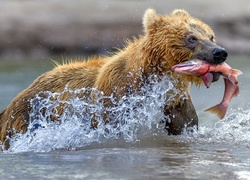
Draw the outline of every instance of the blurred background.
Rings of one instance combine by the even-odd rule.
[[[36,0],[0,0],[0,6],[0,96],[0,109],[6,107],[16,94],[28,86],[38,76],[42,73],[53,68],[51,59],[59,61],[63,58],[76,57],[83,57],[95,54],[100,55],[106,55],[117,47],[122,48],[124,44],[124,39],[138,36],[143,33],[142,22],[142,18],[144,13],[147,8],[154,8],[159,14],[167,14],[176,8],[181,8],[186,10],[192,15],[202,20],[212,27],[216,35],[216,39],[219,44],[227,49],[233,62],[243,59],[241,63],[243,67],[249,66],[248,59],[250,55],[250,0],[212,0],[208,1],[194,0],[169,0],[165,1],[147,0],[47,0],[40,1]],[[221,91],[223,94],[223,84]],[[237,64],[232,64],[237,67]]]
[[[84,54],[102,54],[113,49],[113,47],[121,47],[124,39],[142,34],[142,17],[146,8],[154,8],[158,13],[165,14],[169,13],[176,8],[181,8],[185,9],[192,15],[203,20],[213,28],[216,34],[218,43],[225,47],[231,53],[250,53],[250,1],[246,0],[212,0],[208,1],[192,0],[170,0],[166,1],[144,0],[52,0],[45,0],[41,1],[35,0],[8,0],[0,2],[0,56],[15,58],[27,56],[36,58],[41,57],[48,57],[52,54],[79,55]]]

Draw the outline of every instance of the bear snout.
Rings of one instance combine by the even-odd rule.
[[[217,47],[212,50],[213,58],[214,62],[217,64],[219,64],[223,62],[227,59],[228,54],[226,50],[225,49],[220,47]]]

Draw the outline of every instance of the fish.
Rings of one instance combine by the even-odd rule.
[[[217,115],[220,119],[223,119],[225,117],[226,113],[227,110],[230,102],[233,97],[238,96],[240,91],[239,92],[239,87],[238,85],[234,85],[231,81],[225,78],[224,77],[225,88],[223,98],[221,102],[220,103],[205,110],[206,112],[210,112]]]
[[[221,73],[221,74],[224,78],[225,89],[222,101],[218,104],[212,107],[205,110],[205,111],[216,114],[220,119],[224,118],[230,102],[233,97],[238,96],[240,91],[239,92],[238,80],[237,76],[241,74],[243,74],[240,70],[231,68],[228,64],[224,62],[219,64],[213,64],[197,59],[193,59],[195,60],[186,61],[186,62],[175,65],[172,67],[172,71],[179,73],[184,74],[192,75],[201,77],[206,87],[209,88],[211,83],[212,83],[214,78],[214,74],[212,73]]]
[[[236,69],[232,69],[228,64],[224,62],[220,64],[212,64],[198,59],[194,59],[194,60],[187,61],[183,63],[175,65],[172,68],[172,70],[178,73],[191,75],[200,76],[201,76],[205,85],[209,87],[209,83],[211,83],[213,75],[211,72],[218,72],[222,74],[222,76],[226,77],[228,79],[234,84],[238,84],[238,81],[237,76],[243,73],[240,70]],[[204,80],[207,81],[209,82],[204,82]]]

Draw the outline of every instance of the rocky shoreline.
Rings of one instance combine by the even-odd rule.
[[[142,17],[146,8],[154,8],[158,12],[162,14],[166,14],[177,8],[181,8],[185,9],[194,16],[201,19],[212,27],[215,31],[217,42],[226,48],[231,54],[250,54],[250,6],[247,0],[230,1],[222,0],[218,1],[214,0],[208,1],[192,0],[191,2],[172,0],[164,1],[147,0],[149,1],[139,0],[133,0],[129,1],[121,0],[89,0],[75,0],[71,1],[48,0],[44,1],[0,1],[0,56],[10,57],[29,56],[35,57],[38,56],[48,56],[52,54],[102,54],[108,51],[114,50],[113,47],[122,47],[124,44],[124,39],[129,39],[134,36],[137,37],[143,33],[142,22]]]

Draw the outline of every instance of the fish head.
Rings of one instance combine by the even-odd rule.
[[[201,68],[203,62],[199,60],[195,59],[197,60],[193,60],[187,61],[183,63],[178,64],[172,67],[172,71],[174,71],[178,73],[192,75],[200,75],[200,72],[199,72]]]
[[[219,72],[211,72],[209,71],[211,66],[215,66],[211,64],[201,60],[196,59],[194,60],[186,61],[186,62],[178,64],[172,67],[172,71],[183,74],[191,75],[196,76],[201,76],[204,83],[208,88],[212,82],[218,81],[219,77],[220,79],[221,73]]]

